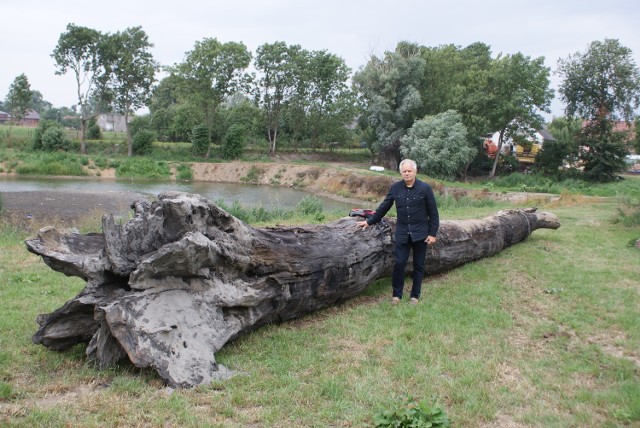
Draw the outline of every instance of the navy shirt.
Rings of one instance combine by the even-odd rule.
[[[407,243],[410,235],[412,241],[424,240],[429,236],[437,236],[439,225],[439,216],[434,194],[431,185],[416,179],[412,187],[407,187],[403,180],[397,182],[392,185],[386,197],[373,214],[366,222],[371,225],[379,222],[395,203],[397,213],[396,242]]]

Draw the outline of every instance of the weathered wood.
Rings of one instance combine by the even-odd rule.
[[[52,269],[86,279],[86,285],[80,294],[52,313],[38,317],[39,328],[32,340],[55,350],[62,350],[79,343],[88,343],[87,354],[103,368],[126,357],[138,367],[152,367],[172,386],[189,387],[229,376],[230,372],[215,362],[215,353],[229,341],[264,324],[295,318],[353,297],[377,279],[389,276],[392,272],[395,222],[391,218],[363,231],[355,225],[355,219],[347,217],[325,225],[298,227],[252,228],[200,196],[169,192],[162,194],[154,203],[140,202],[133,204],[134,217],[122,225],[112,216],[103,217],[103,234],[82,235],[70,232],[60,233],[51,227],[41,229],[37,236],[26,241],[28,250],[41,256]],[[442,221],[438,242],[427,255],[427,268],[430,273],[440,272],[470,261],[495,254],[504,248],[524,239],[538,228],[559,228],[556,215],[528,210],[505,210],[481,220]]]

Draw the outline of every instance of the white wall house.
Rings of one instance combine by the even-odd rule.
[[[125,123],[125,117],[124,115],[109,113],[102,113],[97,116],[96,122],[102,131],[109,132],[126,132]],[[131,117],[129,117],[129,124],[131,121]]]

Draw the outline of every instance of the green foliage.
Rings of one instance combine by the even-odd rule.
[[[176,178],[179,180],[192,180],[193,178],[193,173],[191,168],[189,164],[179,164],[176,169]]]
[[[2,194],[0,194],[0,214],[2,213],[4,204]]]
[[[366,113],[368,124],[372,127],[376,137],[376,141],[371,141],[371,147],[375,153],[388,153],[385,157],[389,159],[386,165],[395,164],[399,161],[400,155],[396,145],[398,141],[413,124],[416,119],[424,116],[422,95],[420,90],[426,82],[425,78],[426,60],[420,56],[420,49],[418,45],[401,41],[393,52],[386,52],[384,58],[372,57],[365,67],[353,75],[353,83],[366,103]]]
[[[244,143],[244,127],[237,124],[235,124],[230,127],[225,136],[223,141],[222,148],[222,157],[225,159],[237,159],[241,157],[243,151]]]
[[[158,162],[143,158],[127,158],[119,164],[116,170],[116,176],[124,178],[130,177],[151,178],[167,178],[171,176],[171,172],[167,163],[162,161]]]
[[[374,427],[408,427],[423,428],[450,427],[451,423],[449,418],[440,406],[428,403],[425,399],[418,402],[415,398],[406,395],[395,408],[388,410],[383,410],[376,413],[373,418]]]
[[[133,139],[132,145],[133,149],[133,153],[137,155],[144,155],[149,153],[151,149],[153,141],[154,141],[156,136],[154,132],[149,130],[141,130],[134,134]]]
[[[43,150],[43,143],[42,138],[47,129],[52,127],[56,127],[59,125],[55,121],[49,120],[40,120],[34,132],[31,146],[33,150]]]
[[[205,124],[201,124],[194,127],[191,134],[192,152],[195,156],[204,156],[208,153],[209,147],[209,139],[208,128]]]
[[[53,126],[46,129],[42,136],[42,150],[51,152],[56,151],[64,151],[68,150],[70,146],[70,142],[66,138],[65,132],[61,127],[57,126]]]
[[[635,109],[640,105],[640,71],[635,63],[632,50],[621,45],[617,39],[606,39],[602,41],[591,42],[585,52],[578,52],[558,61],[558,72],[562,79],[559,91],[561,100],[565,102],[567,112],[570,117],[576,116],[589,120],[601,119],[612,120],[618,115],[627,120],[632,120]]]
[[[80,162],[76,157],[63,152],[57,152],[55,153],[40,153],[36,156],[30,157],[28,161],[16,167],[16,173],[23,175],[40,175],[63,176],[83,176],[87,175]]]
[[[10,87],[6,99],[6,103],[9,108],[11,115],[11,122],[18,123],[25,117],[29,109],[32,96],[32,92],[30,86],[27,76],[23,73],[16,77]]]
[[[640,104],[640,70],[635,63],[631,50],[623,46],[615,39],[606,39],[602,42],[598,41],[592,42],[585,53],[579,52],[559,61],[558,72],[563,79],[559,90],[562,100],[567,106],[566,111],[571,118],[575,115],[588,121],[581,133],[579,144],[585,148],[579,152],[579,158],[583,162],[585,176],[594,181],[606,182],[615,179],[624,169],[624,157],[627,152],[621,137],[613,132],[613,122],[619,118],[631,121],[636,110]]]
[[[323,208],[321,200],[315,197],[311,196],[307,196],[301,200],[296,207],[296,210],[304,216],[313,217],[316,221],[320,222],[324,221],[325,217],[323,213]]]
[[[88,127],[87,131],[86,138],[90,140],[100,140],[102,137],[102,132],[99,125],[97,123],[93,123]]]
[[[252,165],[247,172],[246,176],[240,178],[241,181],[247,183],[252,183],[257,184],[257,183],[260,179],[260,177],[264,174],[264,170],[256,166],[257,165]]]
[[[401,139],[401,152],[404,157],[415,160],[422,172],[432,177],[449,179],[462,174],[467,164],[471,162],[475,155],[477,150],[467,145],[466,136],[467,131],[461,120],[461,115],[452,110],[433,116],[428,116],[415,122],[408,131],[406,136]]]

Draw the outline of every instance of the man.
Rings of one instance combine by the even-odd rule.
[[[410,296],[412,304],[418,304],[420,297],[427,247],[436,243],[439,224],[439,215],[433,191],[430,185],[416,178],[417,168],[415,161],[405,158],[400,164],[399,168],[402,179],[392,185],[386,197],[371,217],[356,224],[364,229],[380,221],[395,202],[397,214],[397,224],[395,238],[395,264],[392,277],[392,304],[398,304],[403,295],[405,269],[411,249],[413,253],[413,282]]]

